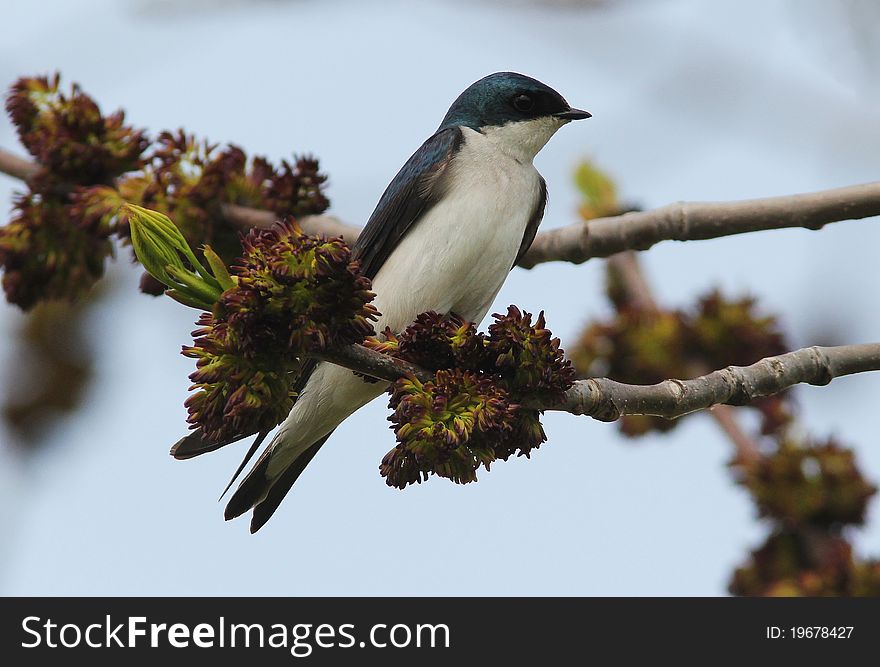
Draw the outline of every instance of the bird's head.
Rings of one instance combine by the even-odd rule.
[[[591,113],[571,107],[559,93],[545,84],[521,74],[510,72],[499,72],[487,76],[472,84],[453,102],[440,127],[464,126],[480,132],[529,159],[533,158],[559,128],[568,122],[591,117]]]

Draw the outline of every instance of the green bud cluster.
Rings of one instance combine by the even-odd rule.
[[[483,466],[488,470],[495,460],[506,460],[513,454],[526,456],[546,440],[538,411],[522,407],[521,399],[537,394],[550,398],[560,396],[572,385],[574,372],[546,325],[542,312],[532,325],[531,315],[511,306],[506,315],[495,314],[487,335],[477,332],[475,326],[454,315],[423,314],[398,337],[387,331],[382,339],[367,339],[368,346],[435,371],[434,380],[423,383],[413,378],[404,378],[393,384],[390,390],[391,423],[399,444],[383,458],[380,470],[388,485],[402,488],[414,482],[419,483],[433,474],[461,483],[476,481],[476,470]]]
[[[164,293],[185,305],[203,310],[212,310],[223,291],[234,287],[235,283],[228,272],[225,265],[209,246],[204,247],[202,253],[210,266],[210,270],[202,265],[175,224],[166,215],[132,204],[124,204],[120,210],[119,217],[128,221],[132,244],[137,258],[152,277],[168,288]]]
[[[299,217],[323,212],[329,204],[321,189],[327,178],[319,173],[317,160],[305,157],[298,159],[292,164],[285,160],[276,168],[266,158],[259,157],[249,160],[243,150],[233,145],[222,148],[179,131],[160,133],[149,154],[144,169],[118,182],[117,188],[125,199],[162,212],[173,219],[192,247],[208,243],[228,263],[241,254],[238,228],[221,214],[221,205],[227,203],[272,210],[281,217],[290,216]],[[124,225],[119,232],[125,233]]]
[[[585,161],[576,169],[574,177],[575,184],[580,191],[583,197],[579,212],[582,218],[586,220],[617,214],[620,212],[620,203],[618,197],[616,184],[609,176],[590,162]]]

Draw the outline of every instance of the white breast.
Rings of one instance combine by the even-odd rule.
[[[540,196],[541,181],[531,159],[559,125],[532,121],[528,127],[512,126],[481,133],[463,127],[464,143],[449,167],[446,195],[418,221],[399,243],[374,278],[375,304],[382,314],[375,329],[403,330],[418,314],[430,310],[445,313],[452,312],[478,323],[486,314],[514,262],[528,224]],[[267,475],[278,475],[311,444],[332,430],[341,420],[386,390],[387,383],[367,383],[344,368],[325,362],[318,366],[271,445],[273,452]]]
[[[377,307],[383,315],[378,328],[389,326],[394,330],[400,330],[412,322],[416,315],[425,311],[454,312],[469,320],[478,322],[484,317],[514,262],[527,226],[540,196],[540,177],[530,160],[520,161],[501,149],[497,141],[471,129],[463,128],[465,142],[449,167],[447,195],[419,220],[394,250],[373,281]]]

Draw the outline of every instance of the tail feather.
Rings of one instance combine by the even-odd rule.
[[[176,460],[186,460],[218,449],[232,443],[236,442],[253,434],[254,433],[246,433],[238,435],[219,441],[210,441],[205,439],[203,429],[199,428],[180,439],[171,447],[170,453]]]
[[[227,504],[224,514],[226,520],[231,520],[254,508],[250,529],[251,533],[255,533],[269,520],[300,475],[332,433],[331,431],[302,452],[280,476],[270,479],[267,474],[271,455],[271,449],[265,452],[254,467],[243,480]]]
[[[261,431],[254,441],[233,475],[218,500],[222,499],[226,494],[254,455],[269,433],[271,431]]]
[[[305,468],[311,461],[331,434],[327,435],[312,445],[298,457],[294,462],[269,489],[265,498],[254,507],[250,528],[250,533],[255,533],[271,518],[278,507]]]

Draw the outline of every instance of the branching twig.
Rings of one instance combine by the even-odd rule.
[[[630,213],[578,223],[538,234],[529,250],[519,263],[522,268],[531,268],[540,263],[551,261],[564,261],[580,263],[592,258],[607,257],[625,250],[645,250],[664,240],[699,240],[763,230],[797,227],[817,229],[829,223],[880,215],[880,182],[811,193],[733,202],[703,203],[677,203],[650,211]],[[224,203],[221,210],[227,219],[247,228],[270,226],[276,218],[273,212]],[[331,216],[316,216],[302,225],[308,233],[323,232],[332,236],[343,235],[350,244],[360,231]],[[0,172],[26,181],[36,173],[37,165],[0,148]]]

